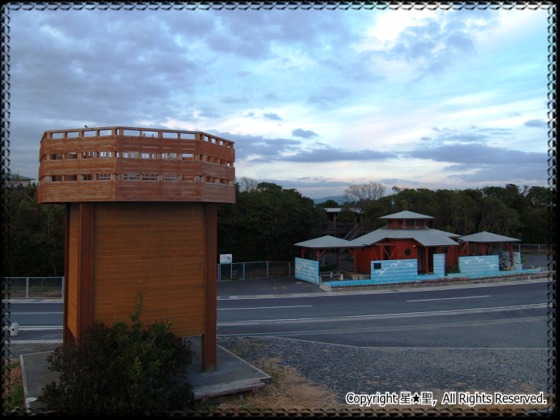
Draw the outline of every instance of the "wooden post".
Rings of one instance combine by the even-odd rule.
[[[69,247],[70,225],[70,210],[71,204],[67,203],[65,207],[64,232],[64,280],[66,283],[64,288],[63,305],[63,344],[69,344],[74,338],[70,332],[68,325],[68,294],[69,286],[68,288],[69,274]]]
[[[79,239],[79,275],[78,294],[80,302],[78,306],[79,313],[78,316],[78,334],[77,339],[89,327],[93,324],[93,260],[95,203],[79,203],[79,220],[80,228]]]
[[[510,243],[506,243],[506,246],[509,252],[510,266],[512,271],[513,269],[514,271],[514,265],[515,261],[514,260],[513,249],[513,245],[510,241]]]
[[[95,203],[69,203],[67,206],[65,226],[66,231],[65,252],[65,281],[67,282],[64,293],[64,322],[63,339],[64,345],[79,339],[84,330],[93,325],[93,260]],[[69,317],[75,327],[73,333],[69,327]],[[75,298],[70,307],[70,292]],[[70,242],[76,245],[70,250]]]
[[[217,204],[213,203],[205,203],[206,244],[206,304],[205,331],[201,339],[202,367],[202,371],[215,371],[217,363],[217,276],[216,272],[217,244]]]

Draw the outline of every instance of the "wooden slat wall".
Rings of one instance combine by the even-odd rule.
[[[71,203],[68,207],[68,229],[67,236],[68,244],[66,252],[65,269],[66,278],[65,295],[65,331],[71,334],[73,338],[79,338],[84,329],[92,323],[92,308],[93,236],[94,208],[92,203]]]
[[[216,264],[217,248],[217,204],[213,203],[204,203],[204,211],[206,216],[205,225],[205,239],[204,244],[208,256],[214,256],[214,258],[206,258],[205,265],[205,283],[206,297],[205,308],[206,312],[205,327],[205,333],[202,337],[201,344],[202,360],[202,369],[208,371],[212,371],[216,369],[217,363],[217,268]]]
[[[205,310],[205,266],[206,262],[205,239],[205,220],[204,205],[200,203],[179,203],[99,203],[95,205],[94,278],[94,321],[110,325],[116,321],[130,321],[129,315],[134,312],[137,292],[142,290],[144,297],[141,319],[143,326],[158,321],[173,321],[172,331],[179,336],[195,336],[204,334]]]
[[[98,182],[65,182],[48,184],[48,192],[41,195],[44,203],[84,202],[147,201],[145,202],[159,201],[174,202],[172,201],[231,203],[235,202],[235,189],[230,186],[216,183],[189,182],[185,181],[179,182],[144,181],[100,181]]]
[[[79,279],[78,275],[79,235],[79,212],[78,205],[72,204],[69,210],[69,230],[68,259],[66,263],[68,266],[68,275],[65,286],[67,290],[67,300],[66,304],[67,312],[67,327],[74,337],[77,337],[78,325],[78,283]]]
[[[181,136],[187,134],[168,130],[154,130],[111,127],[91,130],[62,130],[45,132],[41,142],[38,199],[40,203],[131,201],[181,201],[234,203],[235,199],[235,153],[232,142],[200,132],[188,132],[189,138],[165,138],[170,135]],[[130,174],[148,175],[148,179],[130,180]],[[140,135],[123,135],[129,130]],[[114,134],[105,135],[106,131]]]

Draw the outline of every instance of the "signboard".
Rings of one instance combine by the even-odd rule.
[[[220,254],[220,264],[231,264],[232,262],[232,254]]]
[[[298,279],[310,282],[316,284],[320,284],[319,269],[319,262],[300,258],[295,258],[295,277]]]

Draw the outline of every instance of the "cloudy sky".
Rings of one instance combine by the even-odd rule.
[[[78,10],[13,8],[9,9],[9,70],[10,116],[9,171],[37,179],[40,140],[44,130],[118,125],[204,131],[235,141],[237,177],[247,177],[295,189],[310,198],[339,195],[350,185],[374,181],[388,187],[442,189],[478,188],[508,184],[548,186],[548,84],[549,11],[546,7],[516,8],[420,8],[302,9],[220,9],[213,7],[174,10],[156,9],[111,10],[108,6]]]

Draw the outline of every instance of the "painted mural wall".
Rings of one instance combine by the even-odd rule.
[[[402,281],[402,282],[415,281],[418,276],[417,259],[406,259],[404,260],[393,260],[371,261],[371,279],[376,282],[383,283]]]
[[[319,262],[300,258],[295,258],[295,277],[298,279],[310,282],[316,284],[320,284],[319,266]]]
[[[425,274],[418,274],[417,259],[383,260],[371,261],[371,279],[349,279],[328,281],[322,283],[335,287],[379,285],[386,284],[418,282],[445,279],[496,277],[510,275],[514,272],[531,274],[538,273],[539,269],[526,270],[522,269],[520,253],[514,253],[514,261],[513,270],[500,270],[499,255],[459,257],[459,263],[460,273],[445,273],[446,254],[433,254],[433,273]],[[316,273],[318,278],[318,265]]]
[[[490,275],[499,272],[499,255],[487,255],[485,256],[481,256],[459,257],[459,269],[460,273],[467,276],[467,277],[472,275],[476,276],[485,275]]]
[[[433,259],[433,264],[434,272],[431,274],[418,274],[418,268],[417,259],[384,260],[380,261],[371,261],[371,279],[375,284],[420,281],[428,279],[432,280],[445,277],[445,254],[434,254]]]

